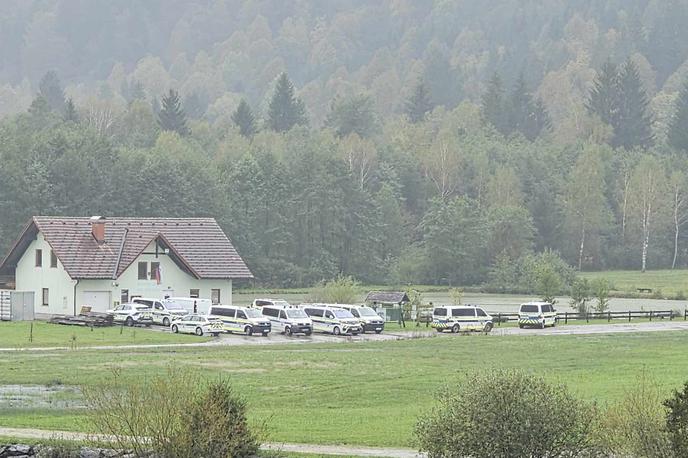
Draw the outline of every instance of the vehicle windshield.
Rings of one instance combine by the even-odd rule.
[[[183,306],[181,304],[173,302],[169,302],[164,304],[168,310],[185,310]]]
[[[261,318],[262,316],[261,312],[259,310],[251,308],[249,308],[245,310],[247,318]]]
[[[307,318],[308,316],[303,310],[299,309],[288,309],[290,310],[286,310],[287,317],[290,318],[294,319],[303,318]]]
[[[332,311],[334,312],[335,317],[342,319],[350,318],[354,318],[354,317],[348,310],[340,309],[336,309]]]
[[[537,305],[522,305],[521,308],[521,312],[528,313],[535,313],[539,312],[539,309]]]
[[[361,316],[370,317],[378,317],[378,315],[372,308],[368,307],[362,307],[358,309],[358,310]]]

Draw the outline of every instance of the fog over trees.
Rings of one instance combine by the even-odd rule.
[[[496,290],[518,281],[533,259],[560,257],[575,270],[688,267],[688,27],[688,3],[680,0],[600,0],[551,1],[313,0],[123,0],[5,0],[0,3],[0,251],[4,254],[31,215],[215,216],[262,284],[289,286],[306,285],[343,273],[369,283],[496,284]]]

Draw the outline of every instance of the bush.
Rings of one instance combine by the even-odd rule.
[[[136,456],[161,456],[168,458],[214,457],[218,458],[247,457],[256,454],[259,444],[258,436],[248,425],[245,402],[236,396],[227,380],[221,379],[209,381],[187,372],[170,370],[167,375],[125,384],[118,371],[109,383],[83,389],[92,426],[100,433],[112,436],[117,449],[132,451]]]
[[[570,305],[580,314],[585,314],[589,312],[587,301],[590,300],[591,292],[589,281],[585,278],[578,278],[572,283],[570,295],[571,297]]]
[[[672,448],[676,456],[683,457],[688,456],[688,381],[683,386],[683,391],[674,391],[673,396],[662,403],[668,410],[666,421],[666,425]]]
[[[427,452],[430,458],[443,457],[502,458],[535,457],[560,457],[583,456],[592,450],[592,432],[596,410],[572,396],[564,386],[549,385],[543,378],[514,371],[495,371],[469,375],[459,381],[457,385],[448,387],[439,394],[437,407],[418,421],[415,431],[421,450]]]
[[[602,313],[608,310],[609,306],[609,300],[610,284],[608,280],[601,278],[597,278],[592,283],[592,288],[594,296],[597,301],[595,305],[595,312]]]
[[[666,411],[662,406],[662,398],[653,380],[649,380],[644,375],[639,377],[634,387],[628,391],[624,399],[608,408],[603,416],[600,440],[602,447],[612,456],[626,457],[627,456],[649,458],[669,458],[675,456],[672,452],[665,424]]]
[[[342,304],[348,304],[356,302],[358,296],[356,287],[357,283],[349,276],[339,276],[335,279],[318,285],[312,289],[308,297],[308,301],[313,302],[318,302]]]

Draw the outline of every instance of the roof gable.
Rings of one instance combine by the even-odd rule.
[[[0,272],[14,268],[35,235],[40,231],[72,278],[87,279],[114,279],[120,276],[140,255],[151,242],[157,241],[170,250],[171,257],[179,266],[198,279],[236,279],[253,277],[231,242],[213,218],[111,218],[105,220],[105,242],[100,244],[91,236],[91,219],[84,217],[48,217],[38,216],[31,220],[0,267]]]

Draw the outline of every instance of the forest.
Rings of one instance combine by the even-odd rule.
[[[221,223],[262,286],[305,286],[343,274],[369,284],[484,285],[494,290],[518,290],[536,264],[546,262],[568,279],[575,270],[686,268],[688,259],[688,2],[677,0],[478,1],[466,0],[201,1],[9,0],[0,3],[0,253],[5,253],[31,215],[213,216]]]

